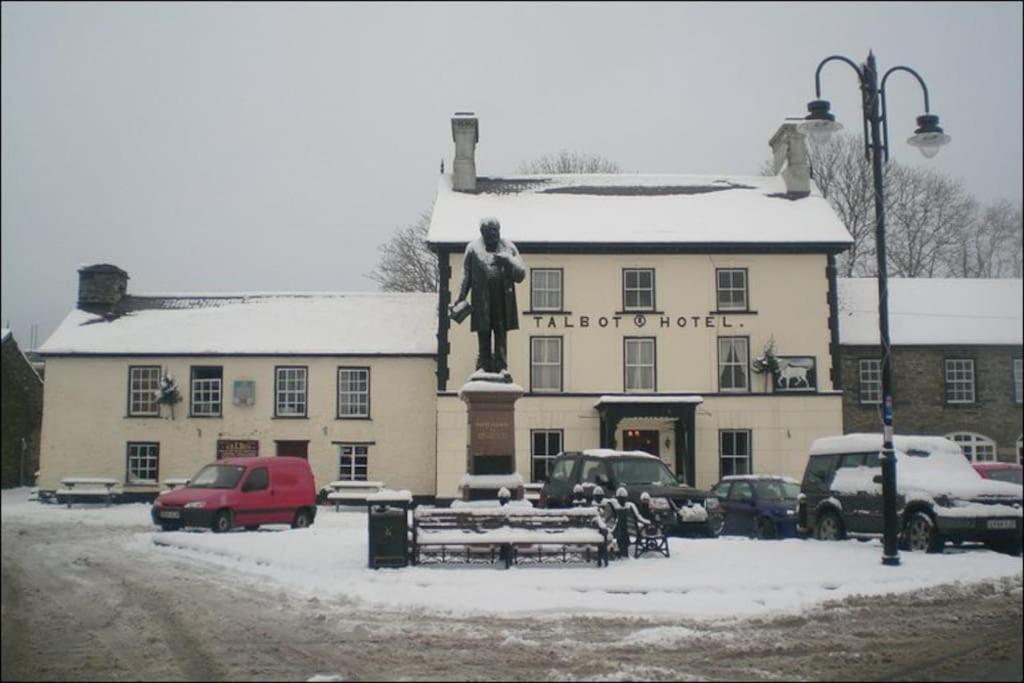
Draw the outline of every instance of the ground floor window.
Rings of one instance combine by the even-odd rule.
[[[751,430],[720,430],[720,476],[751,474]]]
[[[550,463],[555,456],[562,451],[563,434],[562,430],[531,430],[531,482],[544,482],[548,479]]]
[[[159,476],[159,443],[151,442],[129,442],[127,446],[127,474],[126,479],[128,484],[157,484]]]
[[[366,481],[368,470],[368,446],[355,444],[339,444],[339,481]]]
[[[993,440],[983,435],[979,434],[964,432],[955,432],[945,436],[959,444],[965,457],[971,462],[990,462],[996,460],[996,445]]]

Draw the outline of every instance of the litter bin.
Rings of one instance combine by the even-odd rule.
[[[409,500],[403,497],[383,498],[382,494],[376,494],[367,498],[368,512],[368,567],[374,569],[385,567],[395,568],[407,566],[409,557],[408,546],[408,518]]]

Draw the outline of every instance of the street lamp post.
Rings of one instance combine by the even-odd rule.
[[[821,99],[820,75],[824,66],[831,61],[841,61],[853,68],[859,78],[862,96],[865,153],[872,163],[875,200],[879,327],[882,356],[881,371],[883,410],[883,446],[881,456],[884,532],[883,565],[899,566],[896,496],[896,463],[893,445],[893,401],[889,328],[884,196],[883,187],[883,165],[889,158],[887,111],[885,103],[885,84],[890,75],[900,70],[909,73],[917,79],[923,91],[925,113],[917,118],[918,127],[908,143],[919,148],[926,158],[932,158],[950,139],[938,125],[939,117],[930,113],[928,91],[923,79],[911,68],[899,65],[888,70],[879,83],[874,54],[870,51],[866,61],[860,66],[844,56],[832,55],[818,65],[815,75],[816,99],[806,105],[809,113],[800,127],[816,144],[827,142],[832,133],[842,128],[830,111],[830,102]]]

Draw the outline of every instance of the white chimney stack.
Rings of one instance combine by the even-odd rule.
[[[478,119],[473,112],[456,112],[453,116],[451,122],[453,139],[455,143],[455,155],[453,165],[453,190],[467,192],[476,192],[475,146],[479,139]]]
[[[781,172],[785,185],[787,193],[794,196],[807,196],[810,192],[810,165],[806,140],[806,136],[799,132],[795,123],[782,123],[778,130],[772,137],[769,142],[773,155],[773,167],[776,174]]]

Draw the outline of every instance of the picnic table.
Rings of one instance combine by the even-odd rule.
[[[345,481],[331,481],[325,488],[331,490],[326,496],[326,500],[334,503],[336,511],[340,511],[341,505],[354,503],[361,504],[366,503],[369,496],[380,493],[385,490],[384,482],[376,481]]]
[[[62,488],[56,492],[59,501],[63,495],[70,509],[74,498],[93,498],[102,497],[106,505],[110,505],[114,492],[114,488],[119,484],[118,480],[111,478],[89,477],[66,477],[61,479]]]

